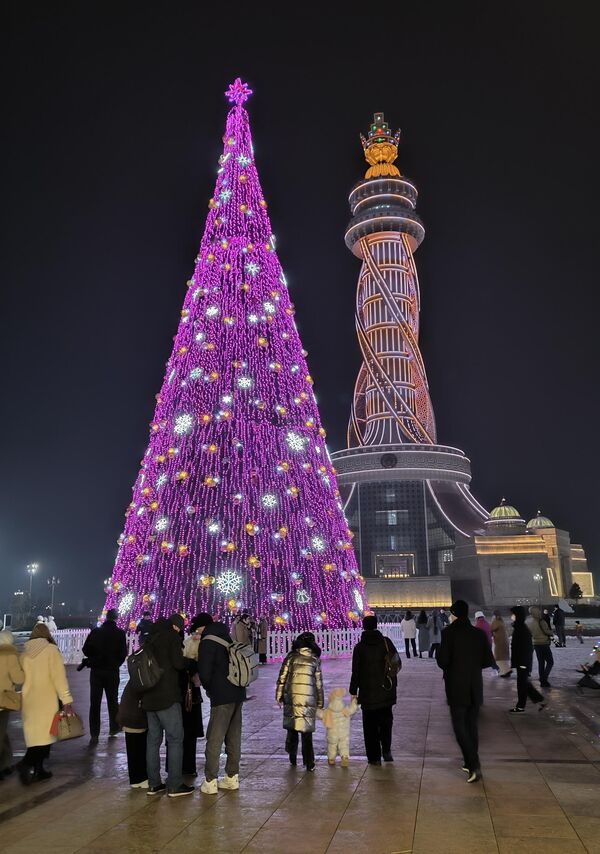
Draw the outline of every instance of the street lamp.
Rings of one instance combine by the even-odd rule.
[[[537,582],[538,586],[538,604],[541,604],[541,587],[543,579],[543,577],[541,573],[537,573],[533,575],[533,580]]]
[[[27,565],[26,570],[29,575],[29,590],[30,608],[32,604],[32,587],[33,577],[36,572],[39,568],[39,563],[32,563]]]
[[[50,609],[52,614],[54,608],[54,600],[55,588],[60,582],[60,578],[53,576],[48,580],[48,585],[51,586],[51,600]]]

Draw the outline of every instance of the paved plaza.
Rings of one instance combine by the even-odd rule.
[[[314,775],[290,767],[284,750],[280,711],[273,700],[278,665],[264,666],[245,707],[241,790],[208,797],[199,793],[179,800],[153,799],[128,787],[124,737],[107,740],[105,719],[99,747],[90,751],[86,738],[54,746],[50,760],[54,779],[24,789],[14,776],[0,784],[0,850],[4,854],[71,854],[89,852],[186,852],[304,854],[345,854],[350,851],[374,854],[421,854],[463,852],[513,852],[541,854],[600,851],[600,692],[576,693],[574,666],[589,656],[591,640],[582,647],[570,640],[567,650],[557,650],[550,706],[542,714],[534,707],[516,718],[506,713],[515,700],[515,680],[502,680],[485,672],[486,703],[481,718],[481,754],[484,778],[480,784],[467,785],[451,729],[439,668],[432,660],[402,660],[393,739],[394,764],[375,767],[366,765],[359,712],[352,720],[352,759],[348,769],[329,768],[324,757],[324,732],[320,724],[314,741],[319,755]],[[347,658],[323,661],[326,688],[348,685],[350,663]],[[79,712],[87,716],[87,673],[67,668]],[[19,719],[14,716],[11,735],[17,753],[23,751]],[[199,740],[200,770],[204,742]]]

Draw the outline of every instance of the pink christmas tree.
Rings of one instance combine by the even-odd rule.
[[[189,615],[203,609],[225,619],[243,607],[256,615],[270,615],[277,625],[298,629],[347,626],[357,620],[367,606],[331,461],[294,315],[255,166],[248,116],[243,104],[252,92],[238,78],[226,94],[233,106],[229,111],[216,184],[193,276],[189,279],[179,326],[150,428],[149,444],[134,485],[113,573],[106,585],[106,608],[117,607],[122,625],[132,624],[146,608],[156,617],[177,610]]]

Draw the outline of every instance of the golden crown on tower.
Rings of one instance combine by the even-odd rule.
[[[367,138],[361,133],[360,138],[364,150],[365,158],[371,167],[366,171],[365,178],[392,176],[400,176],[399,169],[393,164],[398,155],[398,145],[400,137],[400,129],[393,134],[385,120],[383,113],[375,113]]]

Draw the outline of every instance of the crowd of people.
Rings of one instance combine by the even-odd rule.
[[[195,790],[183,780],[197,775],[197,739],[205,737],[202,712],[203,690],[211,704],[206,733],[203,794],[214,795],[221,789],[238,790],[243,711],[248,681],[232,677],[232,648],[256,660],[266,664],[268,620],[241,612],[229,627],[206,613],[197,614],[187,626],[180,613],[153,622],[146,611],[136,627],[147,671],[155,676],[144,685],[132,675],[119,700],[120,670],[127,657],[127,634],[117,625],[117,612],[111,609],[102,625],[90,631],[83,647],[83,666],[90,669],[89,737],[92,750],[99,743],[102,699],[106,696],[110,739],[125,734],[130,787],[144,789],[149,797],[164,793],[173,798],[189,795]],[[546,704],[545,696],[530,682],[535,654],[541,688],[549,688],[553,659],[551,647],[555,628],[557,646],[566,642],[556,629],[565,622],[534,606],[511,608],[512,636],[500,612],[495,610],[491,624],[479,610],[470,622],[467,603],[458,599],[449,610],[435,609],[430,614],[406,612],[401,622],[406,658],[426,655],[441,667],[454,732],[462,754],[468,783],[480,780],[477,721],[483,698],[482,670],[494,668],[502,679],[517,673],[517,698],[510,714],[524,713],[528,699],[542,710]],[[275,700],[282,707],[286,749],[291,765],[297,765],[299,748],[306,771],[316,770],[312,736],[319,718],[327,728],[328,762],[349,764],[349,720],[360,707],[366,756],[370,765],[392,762],[392,728],[401,658],[392,641],[381,632],[375,615],[365,615],[361,638],[354,648],[349,688],[350,705],[343,703],[344,689],[335,689],[325,705],[320,649],[312,632],[300,632],[283,662],[275,685]],[[62,658],[46,622],[37,622],[20,656],[8,631],[0,632],[0,781],[14,769],[7,726],[10,712],[20,708],[27,751],[15,768],[24,786],[49,779],[52,775],[44,764],[56,739],[51,726],[56,714],[73,715],[73,702]],[[597,649],[595,664],[581,668],[585,680],[600,672],[600,653]],[[161,770],[161,744],[166,740],[165,774]],[[220,776],[220,755],[224,745],[226,757],[224,776]]]

